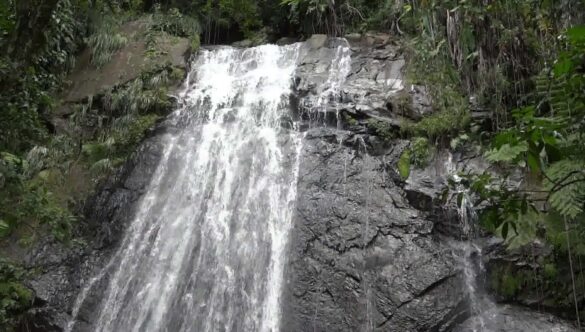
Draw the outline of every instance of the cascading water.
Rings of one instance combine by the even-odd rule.
[[[279,331],[279,300],[283,278],[284,252],[291,221],[296,192],[301,135],[294,127],[290,114],[288,101],[300,48],[299,44],[283,47],[267,45],[243,50],[224,48],[202,52],[179,98],[182,106],[171,118],[180,129],[176,133],[167,135],[162,159],[129,227],[118,251],[97,278],[107,275],[108,284],[93,329],[99,331]],[[73,312],[77,312],[87,292],[81,292]],[[76,330],[73,321],[69,330]]]
[[[475,242],[478,236],[477,231],[477,214],[471,198],[467,189],[460,185],[461,178],[456,173],[456,169],[452,160],[453,156],[449,153],[446,165],[447,174],[450,174],[456,186],[459,207],[458,212],[462,237],[461,241],[453,244],[457,251],[461,253],[459,259],[463,270],[465,286],[468,294],[470,312],[473,317],[471,322],[468,327],[474,332],[487,332],[492,331],[490,325],[490,320],[497,319],[497,309],[494,303],[481,288],[478,283],[479,276],[485,273],[485,269],[483,265],[482,250]]]

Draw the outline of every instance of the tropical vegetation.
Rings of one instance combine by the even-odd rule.
[[[85,49],[90,49],[92,66],[105,66],[117,51],[132,41],[120,28],[127,22],[141,18],[148,22],[146,56],[156,56],[162,52],[156,46],[157,37],[172,36],[189,39],[194,50],[202,43],[226,43],[245,38],[259,42],[285,36],[306,37],[316,32],[337,36],[374,30],[392,33],[408,55],[408,80],[429,87],[435,113],[417,122],[404,121],[401,132],[393,134],[386,124],[374,121],[368,126],[388,143],[399,135],[413,142],[400,159],[398,167],[403,178],[408,178],[411,167],[426,167],[433,153],[432,144],[455,150],[478,148],[499,172],[461,175],[482,208],[481,221],[485,230],[503,237],[512,248],[540,239],[555,247],[555,258],[545,263],[541,273],[552,285],[560,265],[568,263],[573,274],[571,286],[575,307],[585,307],[585,271],[574,267],[585,255],[585,100],[585,2],[572,0],[211,0],[4,0],[0,2],[0,196],[0,236],[26,245],[48,235],[67,243],[74,235],[79,207],[96,184],[126,159],[143,137],[171,105],[166,92],[170,83],[182,80],[182,71],[163,65],[142,74],[140,78],[77,104],[65,132],[56,127],[53,121],[66,85],[65,79],[75,66],[75,58]],[[27,273],[4,259],[0,263],[0,325],[11,326],[32,298],[19,282]],[[498,280],[505,294],[514,294],[522,283],[515,278]],[[504,175],[520,169],[531,182],[519,186]],[[88,134],[84,128],[95,119],[98,129]]]

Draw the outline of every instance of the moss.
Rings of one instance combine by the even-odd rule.
[[[410,173],[410,171],[411,153],[409,149],[405,149],[407,150],[404,150],[400,157],[397,165],[400,176],[405,180],[409,177]]]
[[[409,121],[404,121],[401,128],[402,132],[408,136],[424,136],[430,138],[435,138],[453,135],[459,132],[468,126],[471,120],[470,114],[465,109],[453,109],[437,112],[430,116],[424,118],[420,121],[416,123]]]

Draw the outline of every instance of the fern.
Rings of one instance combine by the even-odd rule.
[[[95,176],[106,174],[113,170],[114,166],[113,162],[109,158],[105,158],[100,160],[99,160],[91,165],[90,169],[91,173]]]
[[[547,170],[547,178],[545,182],[545,186],[550,192],[549,202],[554,209],[562,216],[573,218],[584,212],[585,196],[585,163],[579,160],[565,159],[552,164]]]
[[[511,162],[516,160],[526,152],[528,151],[528,144],[525,142],[521,142],[513,145],[509,144],[505,144],[498,148],[494,148],[486,153],[485,156],[488,161],[495,162]]]
[[[86,41],[91,50],[91,63],[97,67],[101,67],[109,62],[114,54],[128,43],[128,39],[117,31],[118,27],[110,20],[103,20],[96,30],[92,35],[88,37]]]

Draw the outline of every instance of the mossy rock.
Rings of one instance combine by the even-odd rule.
[[[66,79],[72,88],[67,90],[62,99],[66,103],[75,103],[86,99],[90,96],[100,95],[117,86],[123,85],[139,77],[145,72],[150,72],[163,64],[169,64],[173,67],[186,68],[188,56],[194,44],[189,38],[171,36],[165,33],[160,33],[154,36],[154,45],[149,46],[147,34],[148,24],[143,18],[125,24],[120,28],[122,33],[130,37],[125,45],[113,55],[110,61],[98,69],[90,63],[91,53],[89,49],[84,50],[76,62],[76,66],[70,75]]]

